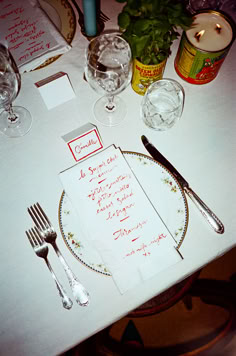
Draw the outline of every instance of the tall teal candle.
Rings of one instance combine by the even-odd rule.
[[[84,20],[85,32],[87,36],[95,36],[97,32],[96,17],[96,0],[83,0],[83,6]]]

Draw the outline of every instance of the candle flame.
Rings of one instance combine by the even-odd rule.
[[[217,23],[215,29],[218,34],[222,33],[221,32],[221,28],[222,29],[220,25],[218,24]]]
[[[200,30],[202,31],[196,32],[196,33],[194,37],[195,37],[198,42],[199,42],[201,37],[202,37],[205,32],[205,30]]]

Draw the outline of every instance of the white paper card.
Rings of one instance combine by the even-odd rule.
[[[84,233],[97,249],[122,294],[131,288],[181,260],[180,256],[175,248],[175,242],[129,167],[120,150],[113,145],[94,156],[61,173],[60,178],[67,195],[76,209],[78,216],[78,222],[83,227]]]
[[[48,109],[51,109],[74,98],[75,98],[75,94],[68,77],[66,73],[62,72],[60,72],[56,74],[34,84],[38,87],[40,93]]]
[[[98,130],[96,126],[90,123],[88,123],[68,133],[62,137],[67,144],[74,158],[77,162],[82,160],[102,149],[103,147],[102,141]]]

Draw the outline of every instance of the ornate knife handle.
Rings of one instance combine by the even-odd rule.
[[[220,234],[223,234],[224,230],[224,226],[217,216],[210,210],[207,206],[197,195],[192,189],[188,187],[184,187],[185,192],[187,193],[190,198],[200,211],[203,216],[214,230],[216,232]]]

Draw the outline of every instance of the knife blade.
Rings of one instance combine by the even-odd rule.
[[[200,211],[202,215],[214,230],[216,232],[220,234],[224,234],[224,225],[220,220],[211,210],[200,198],[190,187],[188,182],[185,179],[169,161],[159,152],[153,144],[149,142],[146,136],[142,135],[141,138],[142,142],[147,150],[153,158],[164,166],[172,173],[179,183],[184,191],[189,197]]]

